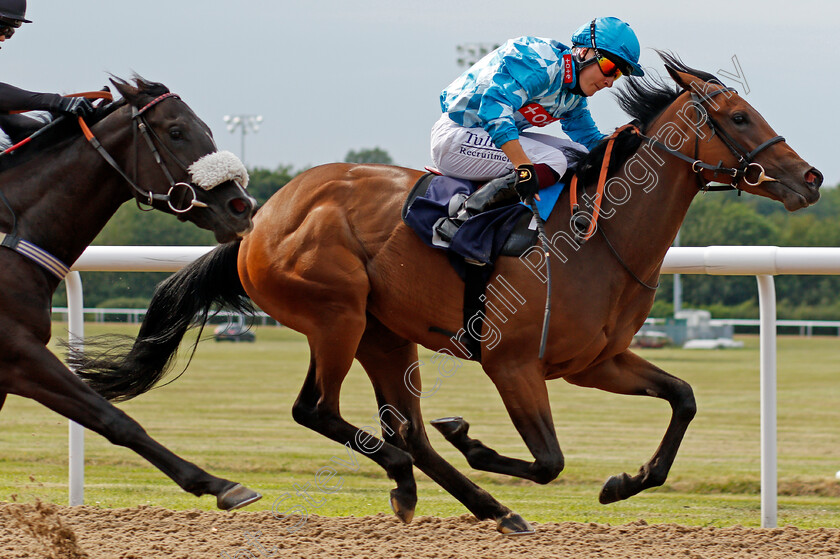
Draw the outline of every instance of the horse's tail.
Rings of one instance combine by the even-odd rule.
[[[112,401],[125,401],[147,392],[167,373],[175,359],[178,348],[187,330],[197,326],[203,328],[214,304],[252,315],[253,309],[238,277],[237,260],[240,242],[236,241],[216,248],[193,262],[158,285],[155,291],[137,337],[133,342],[114,344],[113,335],[92,343],[86,342],[85,352],[70,352],[70,365],[81,379],[102,396]]]

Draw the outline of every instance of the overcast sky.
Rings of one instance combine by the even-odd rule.
[[[98,88],[107,83],[108,72],[127,78],[134,71],[179,93],[213,130],[220,147],[240,155],[240,135],[228,133],[222,118],[227,114],[260,114],[265,119],[259,133],[246,137],[246,164],[270,168],[289,164],[295,168],[342,160],[350,149],[381,147],[399,164],[419,168],[429,163],[429,130],[440,113],[438,95],[462,70],[457,64],[456,45],[471,43],[497,43],[525,33],[567,42],[576,27],[596,16],[617,16],[632,24],[642,44],[641,64],[648,70],[664,72],[653,48],[672,50],[690,65],[722,76],[720,70],[734,74],[733,55],[740,63],[746,83],[729,80],[802,157],[822,171],[829,185],[840,183],[840,150],[837,142],[840,118],[832,103],[840,97],[838,62],[840,2],[772,0],[680,2],[622,1],[603,2],[432,0],[240,0],[223,2],[215,0],[29,0],[28,17],[35,22],[25,26],[0,50],[0,80],[28,89],[66,93]],[[609,93],[600,93],[591,100],[592,113],[603,133],[628,121]],[[546,133],[563,134],[558,124],[545,129]]]

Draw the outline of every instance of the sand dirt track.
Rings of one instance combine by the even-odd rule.
[[[268,512],[221,513],[205,511],[174,511],[157,507],[123,509],[71,508],[41,503],[33,504],[0,504],[0,559],[36,558],[41,559],[189,559],[273,557],[317,559],[324,558],[384,559],[405,558],[605,558],[644,559],[655,558],[704,559],[721,558],[824,558],[840,556],[840,529],[801,530],[791,527],[775,529],[689,527],[671,524],[647,525],[644,521],[618,526],[569,522],[536,524],[536,535],[510,538],[496,533],[493,522],[479,522],[468,515],[451,518],[418,517],[407,527],[390,515],[332,518],[311,516],[293,533],[286,532],[292,520],[279,521]],[[262,549],[247,540],[246,533],[257,533]]]

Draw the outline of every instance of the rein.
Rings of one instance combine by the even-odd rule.
[[[538,233],[545,257],[546,261],[546,300],[539,353],[539,360],[543,359],[547,342],[551,310],[551,284],[552,286],[551,276],[550,251],[548,250],[549,242],[545,229],[545,224],[539,213],[534,196],[530,196],[527,201],[532,212],[537,226]]]
[[[641,132],[634,124],[630,123],[618,128],[608,139],[597,187],[597,192],[594,204],[594,208],[591,221],[586,233],[582,237],[579,241],[584,241],[591,237],[597,225],[597,221],[600,214],[601,204],[606,182],[608,169],[614,143],[620,133],[628,129],[641,136]],[[571,178],[570,189],[570,200],[572,216],[573,218],[581,211],[577,199],[577,173]]]
[[[743,180],[748,186],[757,186],[763,182],[777,180],[766,175],[762,165],[754,162],[754,158],[761,152],[777,143],[786,141],[784,137],[776,136],[763,142],[749,153],[705,110],[701,113],[702,104],[720,93],[737,92],[734,88],[723,87],[701,97],[691,92],[692,99],[697,107],[698,121],[695,126],[695,141],[693,158],[669,147],[661,142],[643,134],[640,129],[631,123],[618,128],[608,139],[598,182],[593,212],[586,232],[581,234],[578,224],[577,215],[582,212],[577,199],[577,174],[573,175],[570,184],[570,202],[572,219],[576,240],[582,244],[593,235],[598,228],[612,254],[635,281],[647,289],[656,290],[660,284],[650,285],[642,280],[628,267],[601,228],[597,227],[613,145],[619,134],[627,129],[652,146],[673,156],[691,165],[691,170],[696,174],[699,191],[710,191],[737,190],[740,194],[741,190],[737,185]],[[701,161],[698,156],[700,134],[698,129],[704,122],[702,118],[703,114],[713,136],[717,136],[737,159],[738,167],[725,167],[721,161],[714,165]],[[702,174],[711,172],[713,178],[720,174],[730,177],[730,183],[714,187],[710,186]],[[754,181],[752,180],[751,169],[755,172]]]

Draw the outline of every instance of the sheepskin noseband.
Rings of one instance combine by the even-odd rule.
[[[219,151],[201,157],[188,168],[193,183],[205,190],[209,190],[220,184],[229,181],[233,181],[243,188],[247,187],[249,180],[247,169],[237,156],[228,151]]]

